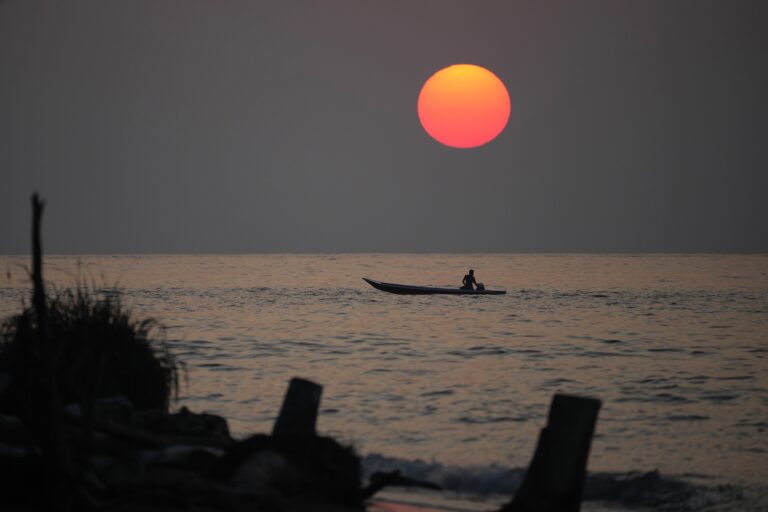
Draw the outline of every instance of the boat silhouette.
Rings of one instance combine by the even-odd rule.
[[[409,295],[449,294],[454,295],[502,295],[507,293],[503,290],[471,289],[420,286],[381,282],[377,280],[366,278],[362,279],[378,290],[396,294]]]

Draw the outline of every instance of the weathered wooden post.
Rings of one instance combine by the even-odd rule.
[[[54,448],[58,443],[58,420],[59,406],[57,398],[57,387],[56,383],[57,367],[55,348],[48,336],[47,307],[42,270],[42,256],[41,225],[44,206],[37,193],[33,193],[31,200],[33,213],[32,226],[32,270],[33,292],[32,300],[36,319],[36,336],[35,341],[38,345],[38,351],[42,358],[41,365],[48,383],[47,396],[37,397],[45,401],[39,404],[42,414],[41,423],[48,431],[48,444]]]
[[[586,466],[592,438],[601,402],[596,399],[557,394],[552,399],[547,426],[542,429],[536,449],[524,480],[512,501],[501,509],[505,512],[579,512],[586,472]]]
[[[32,231],[32,269],[33,291],[33,304],[37,318],[37,322],[38,334],[42,343],[47,343],[46,335],[47,333],[47,308],[42,273],[42,260],[41,223],[44,204],[35,192],[32,197],[33,216]]]
[[[58,359],[58,348],[48,329],[48,307],[43,276],[43,260],[41,228],[44,203],[35,192],[31,197],[32,209],[32,275],[33,289],[32,302],[35,318],[36,335],[32,341],[37,344],[37,352],[40,358],[39,362],[43,375],[40,388],[36,388],[39,394],[32,398],[25,415],[25,420],[38,439],[52,471],[49,490],[51,502],[61,511],[69,508],[77,484],[77,471],[69,448],[63,441],[61,419],[61,406],[58,393],[59,364]]]
[[[299,436],[304,437],[316,435],[316,424],[322,391],[322,386],[313,382],[299,378],[293,378],[290,382],[278,417],[274,425],[272,436]]]

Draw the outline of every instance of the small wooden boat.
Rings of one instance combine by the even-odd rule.
[[[503,290],[485,290],[487,289],[474,290],[458,288],[446,288],[408,285],[389,283],[379,281],[367,278],[362,278],[368,283],[375,288],[379,290],[395,294],[414,295],[439,294],[466,295],[502,295],[507,293]]]

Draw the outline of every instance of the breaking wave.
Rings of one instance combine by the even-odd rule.
[[[708,484],[689,481],[682,477],[665,476],[656,471],[633,471],[620,473],[602,472],[588,474],[582,500],[614,504],[618,510],[642,508],[667,512],[693,512],[768,511],[768,487]],[[503,495],[512,497],[525,476],[525,468],[511,468],[498,465],[480,466],[446,465],[436,461],[412,460],[373,454],[363,456],[363,466],[366,476],[378,471],[400,470],[407,477],[437,484],[447,491],[465,494],[496,496]]]

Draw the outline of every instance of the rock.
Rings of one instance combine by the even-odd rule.
[[[262,493],[268,491],[274,491],[284,496],[291,496],[301,493],[301,487],[304,482],[300,471],[287,456],[273,450],[265,449],[253,453],[241,463],[230,480],[230,482],[238,491]]]
[[[332,438],[317,436],[302,437],[255,435],[230,447],[211,473],[215,476],[230,482],[241,490],[256,490],[271,485],[286,499],[311,499],[317,502],[362,508],[362,496],[360,490],[361,474],[359,458],[352,448],[343,446]]]
[[[141,482],[143,486],[166,489],[175,493],[187,496],[192,496],[215,493],[222,489],[221,485],[211,480],[205,478],[193,471],[181,469],[165,467],[154,467],[146,470],[144,474]]]
[[[52,506],[50,493],[40,491],[50,489],[55,480],[55,476],[49,465],[40,454],[33,450],[13,445],[0,445],[0,509],[5,510],[8,504],[16,504],[33,509],[40,507],[46,508]]]
[[[11,377],[9,373],[5,372],[0,372],[0,395],[2,395],[6,390],[9,386],[11,381]]]
[[[94,401],[94,415],[100,418],[107,420],[116,421],[122,423],[130,423],[134,410],[134,406],[129,399],[121,395],[100,399]]]
[[[145,463],[192,470],[202,474],[207,473],[212,469],[225,452],[221,449],[207,446],[193,445],[170,445],[161,450],[143,451],[143,456]]]
[[[130,452],[118,458],[114,458],[112,464],[105,464],[102,469],[100,476],[104,484],[113,492],[122,493],[133,491],[139,488],[143,480],[143,475],[146,469],[138,453]]]
[[[28,444],[31,440],[26,428],[21,419],[15,416],[5,415],[0,414],[0,443],[23,444]]]
[[[178,444],[185,444],[185,438],[188,444],[206,444],[214,446],[228,446],[232,441],[226,419],[220,416],[204,413],[200,414],[194,413],[183,407],[178,413],[170,414],[160,411],[152,411],[138,412],[133,415],[133,426],[154,434],[168,438]]]

